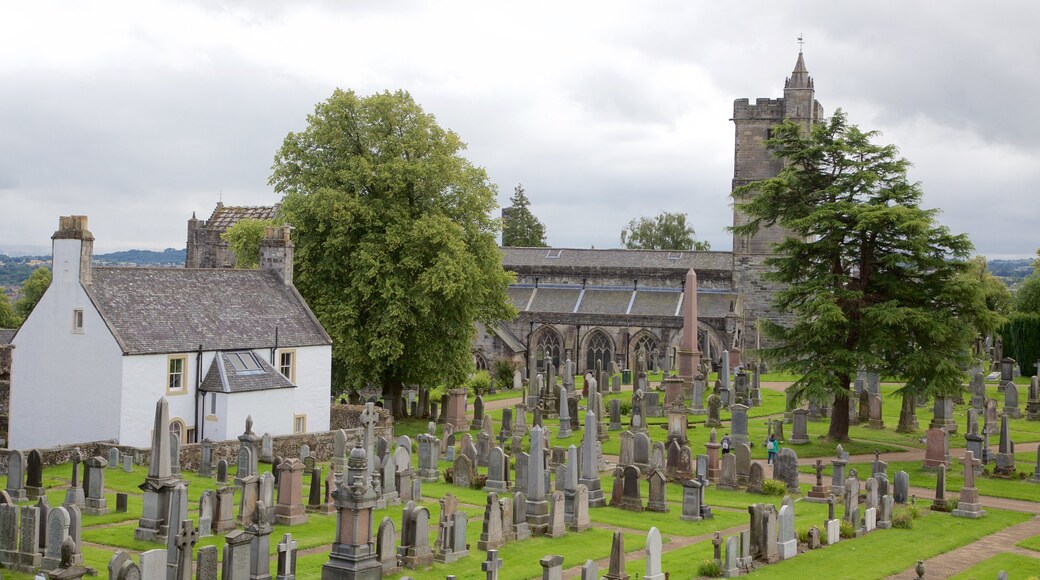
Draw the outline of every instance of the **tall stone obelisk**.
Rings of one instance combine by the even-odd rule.
[[[691,268],[686,275],[684,290],[682,343],[678,351],[679,375],[687,389],[691,388],[695,376],[698,370],[701,355],[697,338],[697,277],[695,271]]]

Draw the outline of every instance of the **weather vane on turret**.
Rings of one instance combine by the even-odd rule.
[[[804,43],[803,34],[799,34],[797,41],[799,45],[799,52],[802,52],[802,50]]]

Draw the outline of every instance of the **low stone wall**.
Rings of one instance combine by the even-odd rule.
[[[333,455],[334,432],[342,428],[347,434],[348,448],[362,443],[363,435],[359,419],[363,406],[335,404],[331,410],[331,421],[332,431],[276,436],[272,437],[273,456],[298,457],[300,448],[304,444],[309,446],[311,455],[320,461],[329,461]],[[95,456],[107,457],[111,448],[118,448],[121,455],[130,454],[136,464],[149,464],[151,456],[151,449],[119,445],[112,441],[96,441],[39,450],[45,466],[52,466],[69,462],[75,447],[79,449],[84,458]],[[230,465],[234,465],[240,443],[237,439],[213,442],[213,457],[214,465],[221,459],[227,460]],[[197,470],[201,455],[201,443],[182,444],[180,451],[180,464],[183,469]],[[380,415],[375,431],[376,436],[381,436],[393,442],[394,437],[393,422],[389,412],[382,409],[377,409]],[[7,449],[0,449],[0,475],[7,475]],[[22,452],[26,454],[30,451],[26,449]]]

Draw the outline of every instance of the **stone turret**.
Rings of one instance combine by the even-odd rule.
[[[784,166],[766,145],[774,127],[789,118],[807,130],[810,125],[823,119],[823,107],[815,98],[814,82],[807,69],[803,53],[799,52],[793,71],[786,80],[783,98],[777,99],[760,98],[752,105],[749,99],[737,99],[734,103],[733,121],[735,125],[735,159],[732,186],[733,190],[756,181],[775,177]],[[743,290],[744,323],[732,345],[741,348],[744,335],[753,340],[757,320],[768,319],[783,324],[786,318],[771,309],[771,299],[781,288],[776,283],[765,280],[763,275],[767,269],[764,262],[773,252],[773,246],[790,235],[788,230],[776,225],[762,228],[752,236],[733,235],[733,285]],[[747,224],[748,218],[740,210],[741,199],[734,203],[733,226]]]

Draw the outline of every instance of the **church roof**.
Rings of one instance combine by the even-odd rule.
[[[276,328],[279,347],[292,347],[331,344],[331,340],[298,292],[271,270],[93,267],[92,284],[84,287],[125,354],[193,352],[201,345],[204,350],[232,350],[274,347]]]
[[[272,206],[225,206],[222,202],[218,202],[214,210],[206,224],[209,229],[216,230],[226,230],[242,219],[248,219],[269,220],[273,218],[280,204]]]
[[[204,379],[199,387],[200,391],[230,393],[255,391],[295,387],[290,381],[261,357],[249,351],[235,351],[231,352],[221,352],[215,357]]]
[[[660,250],[596,249],[546,248],[530,248],[502,247],[504,269],[523,267],[543,267],[576,268],[580,267],[603,268],[625,268],[670,269],[685,273],[689,269],[717,269],[732,258],[732,254],[727,252],[666,251]]]
[[[651,316],[665,316],[681,318],[683,293],[677,289],[643,289],[634,291],[630,288],[612,287],[588,287],[584,290],[578,286],[571,287],[514,285],[508,289],[509,298],[520,312],[567,313],[608,315]],[[700,318],[724,318],[731,313],[736,294],[732,292],[702,290],[697,293],[698,314]]]

